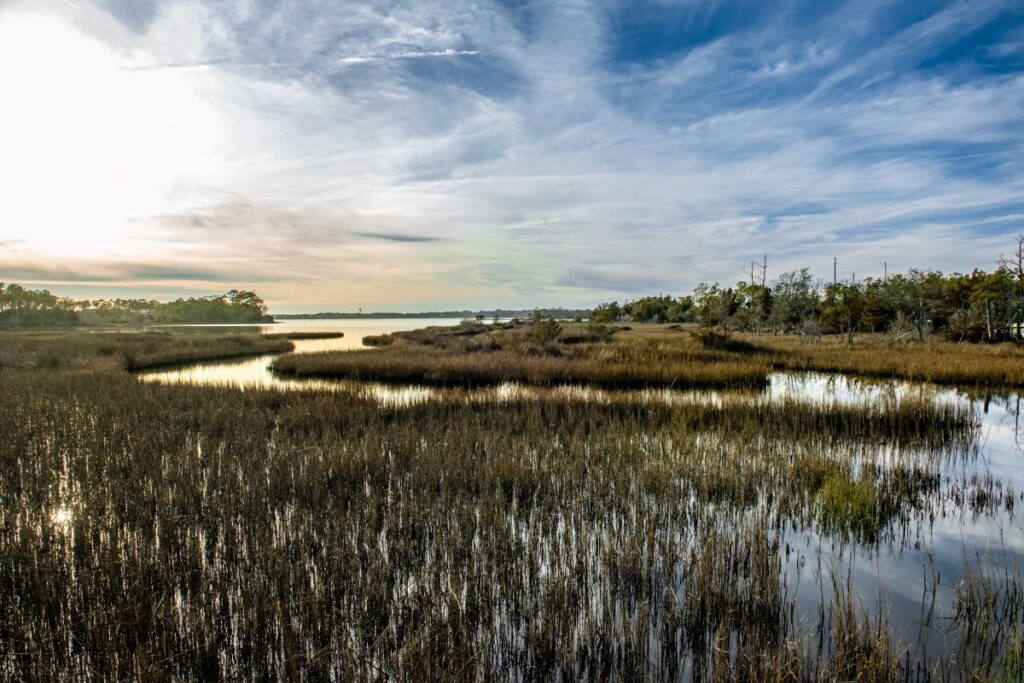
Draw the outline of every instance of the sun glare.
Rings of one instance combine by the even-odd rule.
[[[52,513],[51,518],[54,525],[59,526],[64,526],[70,523],[73,518],[73,514],[71,510],[67,508],[58,508]]]
[[[4,240],[14,240],[19,251],[43,257],[84,257],[145,252],[147,235],[135,219],[167,211],[173,193],[190,180],[213,170],[218,123],[215,111],[197,94],[195,84],[204,75],[150,67],[144,59],[115,51],[56,18],[16,11],[0,12],[0,89],[4,103],[0,110],[0,187],[4,187],[4,200],[0,207],[0,223]]]

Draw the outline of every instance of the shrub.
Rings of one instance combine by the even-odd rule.
[[[537,313],[531,321],[530,328],[530,335],[537,341],[543,343],[554,341],[558,337],[561,332],[561,327],[557,321],[550,317]]]

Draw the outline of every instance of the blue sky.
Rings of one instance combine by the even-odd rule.
[[[0,280],[19,281],[74,295],[172,296],[254,286],[280,312],[333,309],[416,309],[504,306],[583,305],[657,292],[688,293],[699,281],[735,282],[749,262],[768,252],[770,277],[802,265],[829,277],[834,255],[842,274],[864,277],[918,266],[948,271],[990,267],[1024,227],[1024,2],[1017,0],[879,2],[659,0],[649,2],[480,0],[349,2],[130,0],[65,1],[0,2],[0,91],[8,95],[0,113],[0,169]]]

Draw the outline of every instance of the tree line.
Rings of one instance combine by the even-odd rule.
[[[1024,334],[1024,235],[1019,235],[1013,256],[1000,258],[992,273],[977,268],[968,274],[912,269],[903,274],[874,278],[823,281],[815,278],[807,268],[783,273],[773,281],[741,281],[730,287],[701,282],[690,296],[654,295],[620,304],[612,301],[594,308],[589,319],[595,323],[621,321],[694,323],[731,330],[805,334],[846,334],[851,342],[855,332],[887,332],[910,338],[922,339],[933,333],[954,341],[996,342],[1021,339]]]
[[[80,325],[199,323],[257,323],[273,321],[264,302],[256,292],[233,289],[223,294],[196,298],[181,298],[167,302],[143,299],[103,299],[81,300],[57,296],[46,290],[31,290],[17,284],[0,283],[0,327],[63,327]]]

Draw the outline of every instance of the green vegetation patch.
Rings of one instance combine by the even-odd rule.
[[[880,529],[882,522],[880,514],[876,479],[872,476],[863,475],[856,478],[846,471],[838,471],[827,476],[822,485],[817,501],[821,522],[825,528],[861,539],[874,538]]]

